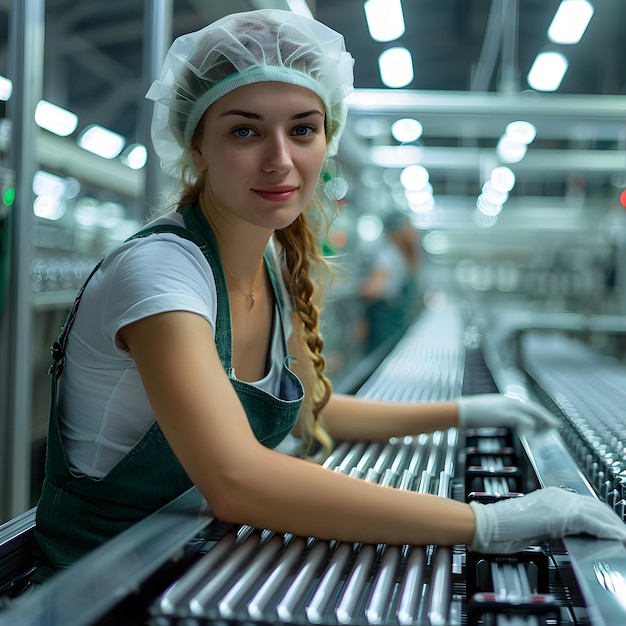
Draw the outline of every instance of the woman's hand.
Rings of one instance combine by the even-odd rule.
[[[553,414],[540,404],[529,400],[523,400],[499,394],[481,394],[479,395],[465,396],[457,400],[458,412],[458,422],[459,428],[495,427],[508,427],[523,430],[537,430],[559,426],[559,421]]]
[[[474,537],[470,549],[482,553],[499,553],[504,554],[522,551],[534,541],[580,534],[587,534],[599,538],[619,540],[626,543],[626,526],[610,507],[591,496],[585,496],[557,487],[548,487],[531,492],[524,496],[504,500],[489,504],[470,503],[476,522]]]

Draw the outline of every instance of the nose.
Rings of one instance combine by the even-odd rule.
[[[293,162],[290,147],[289,139],[282,133],[276,133],[266,137],[263,167],[264,171],[268,172],[278,172],[283,173],[289,171],[293,168]]]

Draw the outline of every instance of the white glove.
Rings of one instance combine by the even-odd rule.
[[[619,540],[626,543],[626,526],[610,506],[590,496],[580,495],[558,487],[546,487],[522,496],[487,504],[471,502],[470,506],[474,514],[476,523],[474,536],[470,549],[480,553],[508,554],[521,551],[534,542],[550,538],[557,538],[585,533],[599,538]]]
[[[524,400],[495,393],[465,396],[457,399],[458,415],[458,424],[461,429],[484,427],[507,427],[523,430],[535,430],[559,426],[559,420],[543,406],[530,400]]]

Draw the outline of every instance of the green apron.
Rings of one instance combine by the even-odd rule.
[[[50,371],[52,389],[45,476],[40,499],[37,507],[35,535],[38,555],[43,565],[35,575],[34,580],[43,580],[58,568],[66,567],[89,551],[166,504],[191,487],[192,483],[168,444],[156,420],[139,441],[104,478],[98,479],[71,473],[61,440],[57,410],[57,382],[63,368],[66,342],[85,286],[98,267],[96,267],[81,289],[52,350],[54,361]],[[274,448],[286,437],[296,422],[304,392],[299,380],[288,367],[289,357],[285,358],[282,372],[279,399],[234,377],[232,366],[232,340],[230,310],[225,278],[216,240],[198,205],[181,208],[186,228],[165,225],[148,227],[131,238],[142,237],[158,232],[174,233],[195,243],[201,249],[213,271],[218,295],[215,340],[220,359],[245,410],[255,436],[265,447]],[[280,286],[271,263],[266,255],[265,262],[270,275],[281,321],[284,314]]]

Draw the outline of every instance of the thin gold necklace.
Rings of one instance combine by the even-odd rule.
[[[263,266],[263,263],[260,264],[257,274],[251,289],[249,290],[242,290],[237,281],[237,278],[229,268],[223,263],[224,268],[228,274],[232,277],[238,290],[249,299],[251,303],[250,308],[251,310],[254,306],[255,302],[255,297],[254,293],[258,285],[259,279],[260,279]]]

